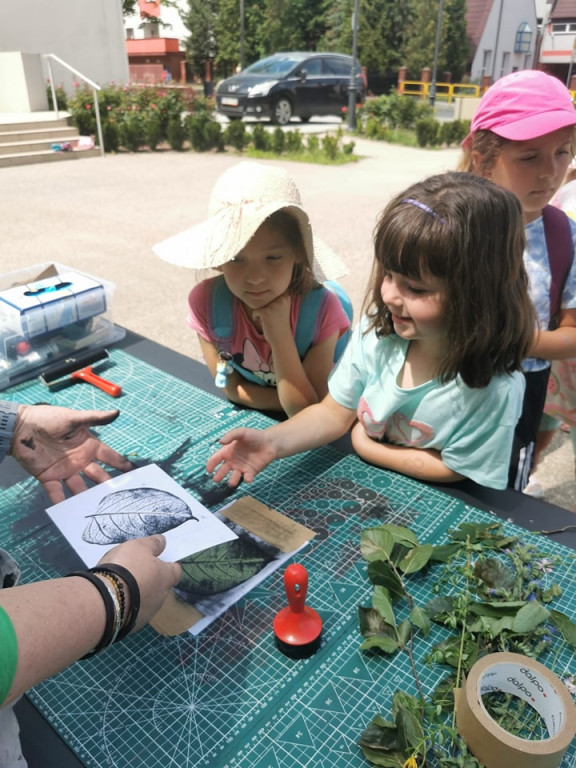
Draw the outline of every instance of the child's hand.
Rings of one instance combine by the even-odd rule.
[[[239,428],[226,433],[219,441],[224,447],[215,452],[208,460],[206,464],[207,473],[213,474],[214,482],[219,482],[229,475],[228,484],[235,488],[242,479],[249,484],[257,474],[276,458],[275,450],[273,442],[265,431],[245,428]]]
[[[253,318],[261,323],[262,331],[268,343],[272,344],[273,340],[285,340],[287,333],[291,335],[290,330],[290,319],[291,297],[285,293],[278,297],[267,305],[254,311]]]

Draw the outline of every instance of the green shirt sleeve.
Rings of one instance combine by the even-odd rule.
[[[16,634],[10,618],[3,608],[0,607],[0,706],[2,705],[9,693],[15,676],[18,658],[18,647]]]

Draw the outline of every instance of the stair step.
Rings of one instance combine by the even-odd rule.
[[[27,153],[19,153],[4,155],[0,155],[0,168],[20,165],[67,160],[74,160],[83,158],[100,156],[100,151],[98,147],[93,149],[77,151],[57,152],[49,150],[47,151],[39,151]]]
[[[0,156],[6,154],[20,154],[44,150],[51,150],[51,144],[71,143],[73,147],[75,143],[79,138],[79,135],[75,132],[67,135],[52,137],[47,137],[40,139],[24,141],[10,142],[4,143],[0,140]]]
[[[40,129],[36,128],[32,130],[24,130],[20,129],[15,131],[11,130],[3,130],[7,127],[0,125],[0,144],[39,139],[49,139],[53,137],[61,137],[67,135],[78,136],[78,130],[73,126],[52,126]]]
[[[10,120],[6,120],[5,116],[0,115],[0,131],[14,132],[38,129],[61,128],[67,127],[71,124],[67,118],[35,120],[31,121],[24,121],[20,120],[16,122],[11,122]]]

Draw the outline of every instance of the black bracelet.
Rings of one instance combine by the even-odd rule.
[[[115,643],[127,636],[133,629],[137,619],[140,607],[140,591],[136,580],[132,574],[125,568],[119,565],[112,563],[102,563],[97,566],[98,570],[103,571],[108,571],[118,576],[125,582],[130,594],[130,613],[125,626],[121,629],[116,638]]]
[[[95,575],[87,571],[77,571],[65,575],[68,577],[80,577],[89,580],[98,590],[103,599],[106,615],[106,623],[103,635],[100,641],[93,649],[83,656],[79,660],[87,659],[103,650],[113,643],[115,633],[117,618],[113,598],[105,584]]]

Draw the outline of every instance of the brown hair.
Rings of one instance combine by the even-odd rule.
[[[501,152],[504,145],[512,142],[501,137],[489,130],[477,130],[472,136],[468,144],[463,149],[463,153],[458,166],[458,170],[470,173],[475,173],[482,176],[487,176],[493,168]],[[477,153],[476,157],[473,153]]]
[[[308,261],[301,230],[298,220],[286,210],[281,209],[271,214],[264,222],[282,234],[291,247],[301,255],[301,261],[294,264],[292,279],[289,288],[289,293],[293,295],[302,295],[319,285],[316,281],[310,265]]]
[[[481,177],[466,173],[450,172],[431,177],[410,187],[392,200],[381,215],[374,234],[375,254],[371,284],[364,303],[369,319],[369,330],[373,328],[380,337],[394,333],[391,317],[381,295],[381,287],[385,274],[394,272],[416,279],[427,275],[445,281],[445,323],[447,344],[438,375],[444,383],[460,375],[467,386],[485,387],[494,375],[510,373],[519,369],[532,343],[535,315],[528,293],[528,279],[523,265],[524,235],[522,211],[519,201],[512,193]]]

